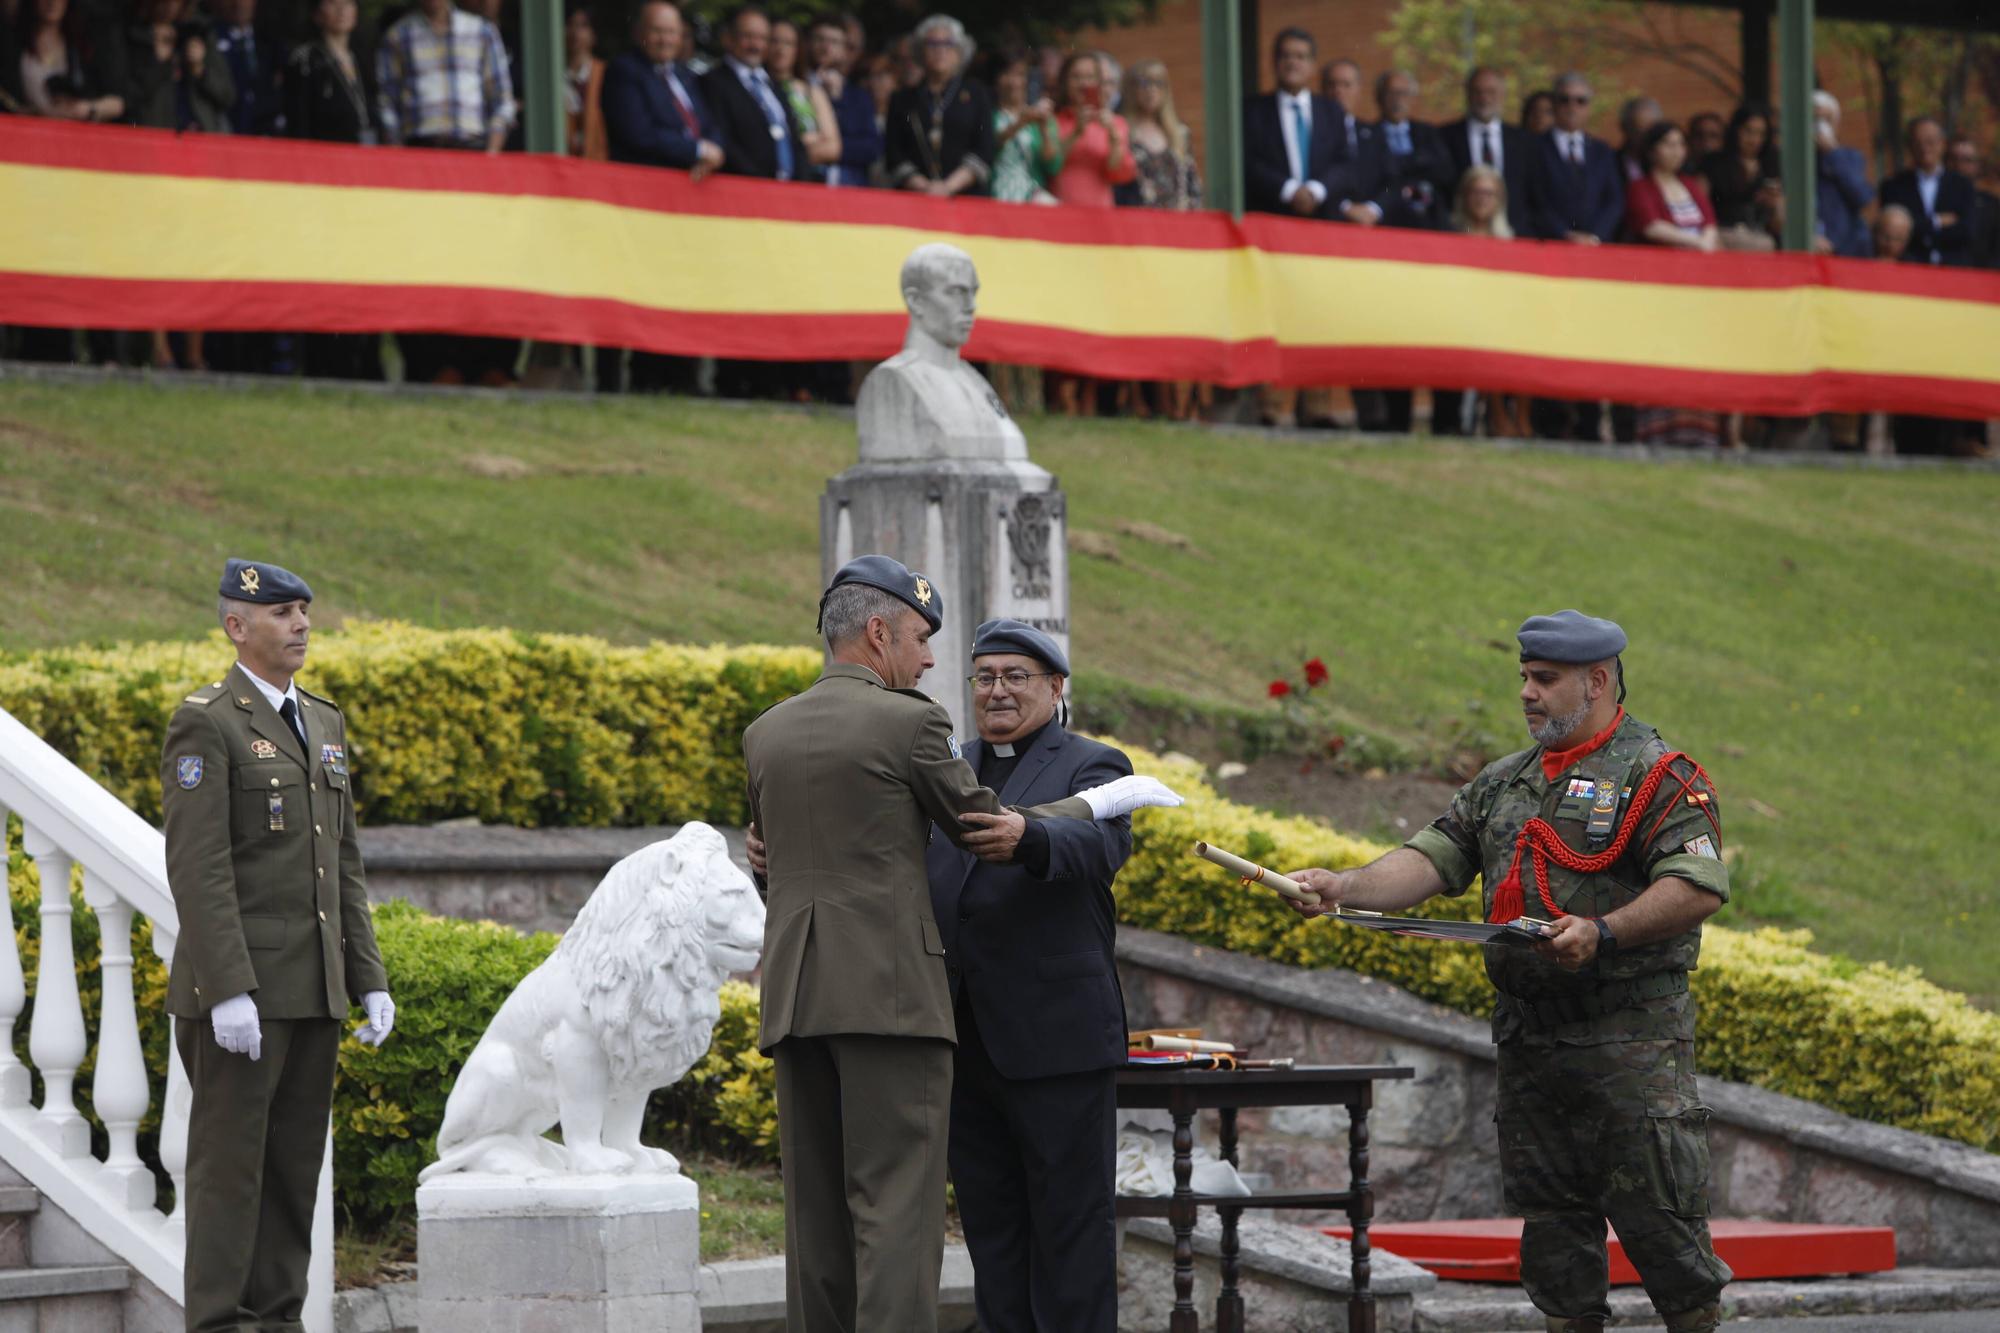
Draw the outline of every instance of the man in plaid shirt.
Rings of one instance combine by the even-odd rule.
[[[498,29],[485,19],[455,8],[450,0],[421,0],[418,7],[392,26],[382,40],[378,58],[381,119],[387,142],[417,147],[501,150],[516,117],[516,108],[505,50]]]

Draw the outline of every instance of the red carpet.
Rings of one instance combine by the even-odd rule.
[[[1836,1275],[1886,1271],[1896,1267],[1893,1228],[1818,1225],[1711,1218],[1710,1229],[1715,1250],[1740,1280]],[[1373,1225],[1368,1232],[1374,1249],[1398,1255],[1447,1279],[1486,1282],[1519,1281],[1520,1218],[1447,1220]],[[1614,1232],[1607,1228],[1610,1280],[1613,1285],[1636,1285],[1639,1280]],[[1351,1233],[1348,1227],[1327,1227],[1324,1233],[1346,1239]]]

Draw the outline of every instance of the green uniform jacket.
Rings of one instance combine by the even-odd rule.
[[[1509,871],[1520,829],[1536,815],[1550,823],[1573,851],[1587,855],[1603,850],[1588,835],[1596,794],[1608,783],[1616,800],[1609,825],[1621,826],[1636,790],[1669,748],[1653,728],[1626,715],[1603,745],[1549,780],[1543,770],[1539,745],[1495,761],[1458,792],[1447,813],[1406,843],[1430,858],[1453,896],[1464,892],[1477,876],[1483,883],[1483,917],[1491,914],[1494,889]],[[1664,779],[1620,859],[1601,873],[1581,874],[1548,860],[1549,889],[1559,909],[1572,916],[1599,917],[1625,905],[1662,877],[1677,876],[1728,900],[1729,884],[1719,833],[1720,813],[1712,788],[1687,761],[1677,761],[1669,772],[1688,775],[1696,790],[1692,797],[1672,775]],[[1493,1017],[1496,1042],[1522,1037],[1524,1024],[1509,999],[1559,999],[1655,973],[1685,972],[1697,965],[1701,930],[1604,955],[1573,975],[1524,947],[1485,945],[1487,970],[1501,997]],[[1526,1035],[1541,1040],[1588,1044],[1605,1041],[1694,1038],[1692,997],[1683,991],[1598,1016],[1591,1021]],[[1520,869],[1526,913],[1546,918],[1529,855],[1523,854]]]
[[[761,1048],[768,1050],[787,1036],[874,1034],[956,1039],[942,939],[934,920],[924,858],[933,822],[957,842],[962,812],[998,813],[1004,808],[958,755],[945,708],[917,690],[891,690],[867,667],[835,662],[812,687],[764,712],[743,734],[750,810],[767,846],[767,917],[762,966]],[[1086,802],[1074,797],[1019,812],[1035,818],[1091,818]]]
[[[222,1000],[251,991],[262,1019],[346,1018],[351,998],[388,987],[369,912],[347,768],[344,718],[331,702],[298,690],[307,750],[238,665],[224,679],[189,696],[170,719],[163,751],[163,800],[168,878],[181,921],[169,982],[168,1009],[176,1017],[197,1019]]]

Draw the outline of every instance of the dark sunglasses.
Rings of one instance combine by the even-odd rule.
[[[1592,100],[1589,95],[1562,94],[1555,97],[1555,102],[1563,104],[1576,104],[1587,105]]]

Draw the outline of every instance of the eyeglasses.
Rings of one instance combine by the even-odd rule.
[[[960,43],[950,38],[929,38],[924,40],[923,45],[928,48],[942,48],[957,49]]]
[[[1556,103],[1565,104],[1588,105],[1591,100],[1591,96],[1587,94],[1582,95],[1570,94],[1558,94],[1555,99]]]
[[[978,693],[990,693],[998,683],[1004,683],[1012,692],[1024,689],[1030,680],[1056,675],[1054,672],[1031,673],[1017,670],[997,675],[989,672],[981,672],[965,678]]]

